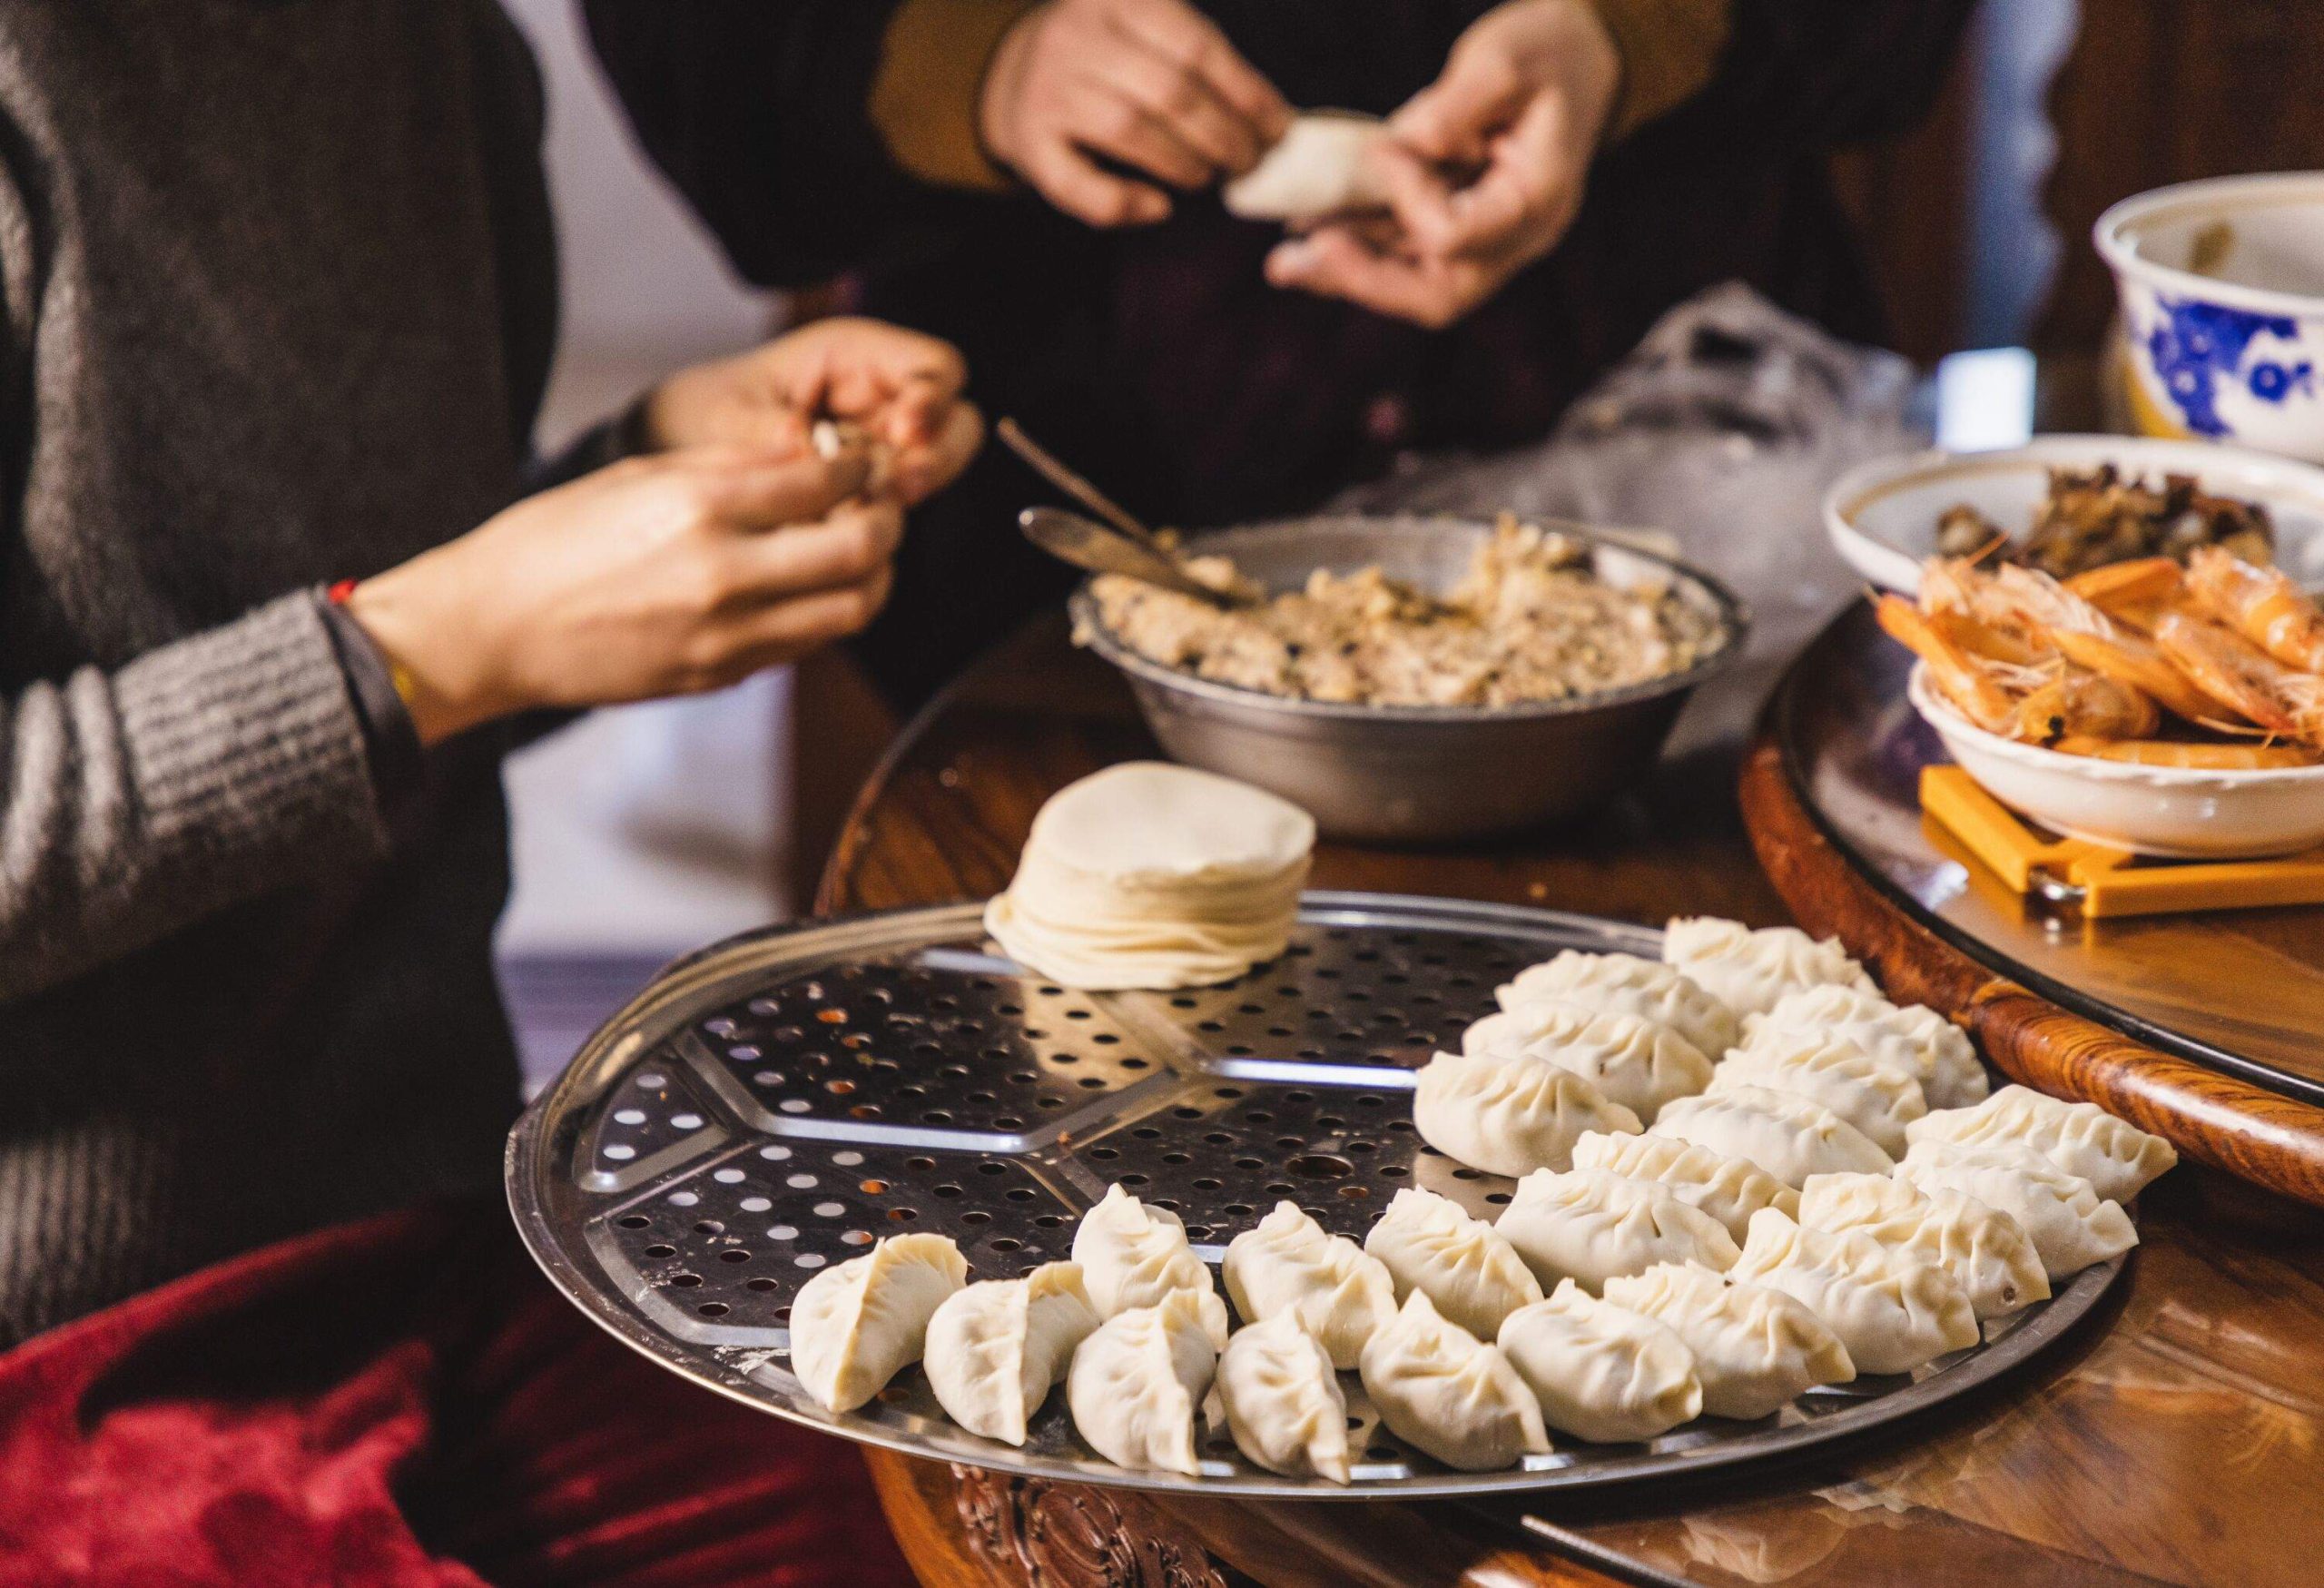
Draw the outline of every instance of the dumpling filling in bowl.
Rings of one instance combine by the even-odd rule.
[[[1373,566],[1343,574],[1318,567],[1301,588],[1249,607],[1228,609],[1121,576],[1101,576],[1091,586],[1098,621],[1119,642],[1150,661],[1216,682],[1298,699],[1394,706],[1499,706],[1561,699],[1632,686],[1689,670],[1728,641],[1717,617],[1661,583],[1620,587],[1599,577],[1586,543],[1504,517],[1477,550],[1463,577],[1441,599]],[[1187,558],[1188,571],[1220,590],[1237,589],[1242,577],[1229,557],[1212,556]]]

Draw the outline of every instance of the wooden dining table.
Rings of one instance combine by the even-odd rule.
[[[2190,1162],[2148,1190],[2138,1209],[2142,1238],[2123,1284],[2075,1333],[2014,1375],[1899,1428],[1776,1470],[1553,1500],[1547,1495],[1490,1503],[1281,1503],[1176,1498],[1038,1480],[867,1450],[891,1526],[916,1571],[931,1588],[1523,1588],[1542,1585],[1789,1583],[1797,1588],[2066,1588],[2122,1583],[2256,1588],[2324,1583],[2324,1215]],[[1061,620],[1039,623],[987,656],[910,725],[862,793],[822,884],[820,908],[833,912],[981,898],[1006,885],[1035,811],[1058,788],[1100,765],[1156,752],[1118,675],[1068,645]],[[1658,923],[1675,912],[1724,914],[1763,925],[1791,918],[1752,851],[1736,794],[1753,721],[1737,709],[1640,787],[1577,824],[1504,842],[1431,850],[1321,845],[1316,885],[1504,902]]]

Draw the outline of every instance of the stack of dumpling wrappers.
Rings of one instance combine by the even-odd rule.
[[[1403,1189],[1359,1245],[1285,1201],[1227,1245],[1222,1270],[1234,1317],[1176,1215],[1116,1187],[1083,1218],[1071,1253],[1022,1278],[968,1285],[960,1252],[940,1236],[897,1236],[809,1282],[793,1309],[793,1368],[825,1406],[847,1410],[921,1356],[940,1404],[964,1428],[1015,1445],[1058,1382],[1083,1441],[1119,1466],[1199,1476],[1198,1446],[1217,1419],[1247,1459],[1275,1473],[1344,1484],[1364,1476],[1349,1446],[1344,1374],[1354,1370],[1383,1424],[1406,1444],[1461,1471],[1503,1468],[1548,1453],[1552,1432],[1592,1443],[1648,1441],[1698,1418],[1765,1419],[1801,1393],[1872,1375],[1902,1375],[1981,1343],[1984,1325],[2050,1297],[2053,1285],[2136,1244],[2123,1203],[2176,1161],[2169,1144],[2100,1110],[2010,1086],[1994,1093],[1965,1037],[1930,1011],[1891,1004],[1835,942],[1705,919],[1671,923],[1661,959],[1570,952],[1521,973],[1497,993],[1501,1006],[1417,1077],[1415,1126],[1438,1152],[1517,1181],[1493,1222],[1427,1189]],[[1065,857],[1092,853],[1068,821]],[[1285,863],[1297,833],[1286,825],[1272,858]]]
[[[1086,990],[1172,989],[1224,982],[1283,952],[1295,923],[1316,831],[1309,814],[1277,796],[1237,781],[1167,763],[1121,764],[1078,781],[1055,794],[1037,814],[1010,887],[988,905],[985,928],[1013,960],[1060,985]]]

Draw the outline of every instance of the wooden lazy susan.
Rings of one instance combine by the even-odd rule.
[[[1996,1065],[2013,1078],[2054,1094],[2091,1100],[2172,1140],[2181,1152],[2287,1195],[2324,1206],[2324,904],[2112,912],[2026,888],[1923,807],[1923,774],[1946,756],[1905,697],[1909,659],[1858,607],[1843,615],[1809,646],[1777,686],[1745,764],[1741,790],[1746,821],[1765,870],[1805,927],[1840,937],[1853,952],[1875,963],[1890,995],[1939,1007],[1969,1030]]]

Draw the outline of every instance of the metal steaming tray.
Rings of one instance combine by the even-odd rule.
[[[788,1304],[810,1276],[892,1232],[934,1230],[954,1238],[979,1277],[1007,1277],[1068,1255],[1078,1218],[1114,1180],[1183,1217],[1197,1253],[1216,1264],[1227,1240],[1289,1198],[1333,1231],[1360,1238],[1398,1188],[1424,1186],[1492,1218],[1512,1182],[1455,1164],[1418,1141],[1409,1107],[1414,1070],[1492,1005],[1497,984],[1562,948],[1657,954],[1659,934],[1631,925],[1526,909],[1404,896],[1311,892],[1289,953],[1230,985],[1178,993],[1083,994],[1048,985],[992,953],[973,904],[914,910],[768,931],[727,942],[675,965],[595,1036],[512,1132],[506,1176],[518,1228],[549,1277],[592,1318],[649,1357],[709,1387],[797,1422],[916,1455],[1074,1482],[1276,1497],[1413,1498],[1610,1484],[1787,1455],[1906,1416],[1988,1381],[2069,1331],[2120,1277],[2122,1259],[2085,1271],[2052,1300],[1988,1327],[1987,1343],[1912,1374],[1810,1393],[1771,1418],[1747,1425],[1706,1417],[1645,1445],[1600,1445],[1552,1435],[1558,1448],[1512,1471],[1461,1475],[1410,1451],[1379,1425],[1354,1374],[1345,1374],[1354,1483],[1279,1477],[1244,1460],[1221,1430],[1201,1446],[1201,1477],[1123,1470],[1098,1456],[1074,1434],[1061,1386],[1036,1415],[1022,1450],[962,1432],[945,1417],[916,1366],[859,1412],[833,1415],[806,1396],[786,1366]]]

